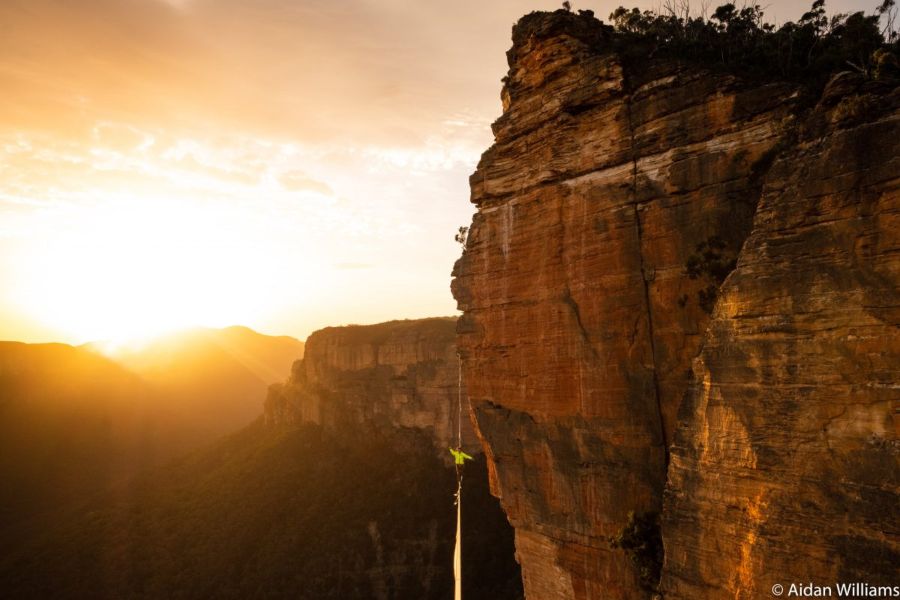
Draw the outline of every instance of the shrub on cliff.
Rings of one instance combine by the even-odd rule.
[[[764,21],[763,9],[757,4],[739,8],[730,3],[717,7],[710,16],[692,16],[688,2],[671,5],[665,13],[619,7],[610,16],[615,32],[614,39],[625,58],[642,59],[660,56],[697,61],[713,67],[735,70],[746,76],[795,80],[811,85],[822,85],[834,73],[853,69],[869,77],[888,78],[894,76],[889,66],[897,64],[898,44],[894,26],[895,0],[884,0],[872,15],[859,12],[826,16],[825,0],[815,0],[810,9],[795,22],[788,22],[778,28]]]
[[[637,570],[642,587],[648,591],[655,592],[659,582],[664,554],[660,530],[658,513],[652,512],[637,515],[633,512],[629,512],[627,523],[619,534],[610,540],[610,547],[624,550]]]
[[[707,313],[711,313],[713,309],[718,296],[718,289],[736,265],[737,251],[729,243],[717,236],[712,236],[705,241],[697,245],[695,253],[689,257],[685,265],[685,272],[691,280],[699,279],[708,283],[707,287],[698,291],[698,304]],[[685,295],[678,300],[679,306],[684,307],[689,297]]]

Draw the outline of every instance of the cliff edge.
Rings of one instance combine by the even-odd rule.
[[[459,425],[461,429],[463,447],[470,453],[482,451],[474,432],[465,395],[461,394],[459,362],[456,353],[455,318],[431,318],[417,320],[393,321],[374,325],[330,327],[314,332],[306,341],[304,358],[295,362],[288,382],[271,386],[264,406],[264,420],[269,424],[316,423],[334,431],[345,426],[373,428],[385,432],[409,430],[425,434],[442,460],[450,461],[449,446],[455,446]]]
[[[458,344],[474,418],[488,457],[492,488],[516,530],[516,545],[528,599],[587,598],[753,598],[768,594],[774,583],[856,581],[890,585],[900,562],[900,421],[897,417],[900,322],[900,95],[895,87],[843,72],[813,98],[799,84],[753,80],[668,58],[628,60],[611,41],[611,29],[584,13],[556,12],[527,15],[515,28],[495,138],[470,180],[475,213],[463,257],[455,265],[452,289],[459,305]]]

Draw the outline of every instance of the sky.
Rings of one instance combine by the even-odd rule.
[[[500,84],[513,21],[531,10],[558,8],[557,1],[243,0],[1,0],[0,17],[0,340],[81,342],[146,337],[184,327],[245,325],[266,333],[303,337],[323,326],[456,314],[449,288],[450,271],[461,250],[452,235],[472,217],[467,178],[492,140],[490,124],[500,113]],[[797,18],[810,3],[793,0],[768,4],[767,15],[776,22]],[[573,2],[575,9],[592,9],[602,19],[622,2]],[[872,10],[877,2],[829,1],[832,11]],[[627,3],[652,9],[658,2]]]

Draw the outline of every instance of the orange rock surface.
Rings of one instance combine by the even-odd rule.
[[[437,454],[449,462],[448,446],[456,446],[458,415],[459,370],[455,344],[455,320],[448,317],[405,321],[395,321],[369,326],[330,327],[314,332],[307,340],[303,359],[295,362],[290,379],[285,383],[272,386],[265,403],[265,420],[272,425],[311,422],[336,429],[343,423],[393,430],[407,428],[423,431],[433,441]],[[463,395],[462,429],[463,447],[471,452],[480,451]]]
[[[841,538],[830,545],[784,543],[784,555],[819,548],[805,577],[838,573],[830,553],[875,544],[887,561],[896,558],[897,532],[859,510],[853,518],[834,512],[852,498],[867,507],[897,505],[898,465],[896,434],[890,411],[897,398],[897,249],[896,110],[865,126],[832,122],[835,110],[808,120],[804,144],[786,150],[785,141],[800,128],[794,115],[799,94],[787,84],[761,85],[664,61],[628,66],[604,45],[604,29],[591,17],[559,12],[530,14],[516,26],[503,93],[503,114],[494,125],[495,141],[470,179],[475,213],[465,251],[455,267],[452,289],[463,315],[458,322],[458,343],[477,429],[490,462],[492,486],[514,526],[527,599],[648,598],[653,594],[625,552],[610,543],[627,525],[629,513],[661,513],[665,489],[663,590],[672,597],[756,597],[783,558],[763,562],[765,532],[800,540],[816,529]],[[814,478],[819,500],[791,517],[783,505],[806,477]],[[879,487],[838,491],[840,478],[852,478],[853,464],[888,480]],[[829,449],[831,425],[835,437],[852,441],[843,457]],[[877,128],[880,151],[863,152],[855,140],[871,138]],[[827,512],[803,523],[801,514],[821,509]],[[770,440],[774,450],[760,450],[756,439]],[[822,273],[832,256],[835,274]]]
[[[758,598],[768,596],[774,584],[864,582],[873,585],[897,585],[900,565],[900,297],[900,92],[884,95],[865,85],[837,97],[830,95],[833,85],[801,127],[801,137],[768,171],[752,231],[725,285],[693,368],[694,382],[684,404],[672,454],[663,524],[666,555],[662,586],[666,598]],[[854,116],[854,107],[867,107]]]

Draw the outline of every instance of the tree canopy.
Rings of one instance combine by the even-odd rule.
[[[874,79],[894,80],[898,73],[898,34],[895,28],[896,0],[885,0],[870,14],[859,12],[826,15],[825,0],[815,0],[810,9],[795,22],[789,21],[778,27],[765,21],[761,5],[747,5],[741,8],[731,3],[719,6],[710,14],[695,14],[687,0],[674,0],[659,12],[619,7],[610,16],[617,43],[625,58],[640,59],[662,56],[698,61],[710,66],[740,71],[742,75],[794,80],[820,85],[836,72],[852,70]]]

